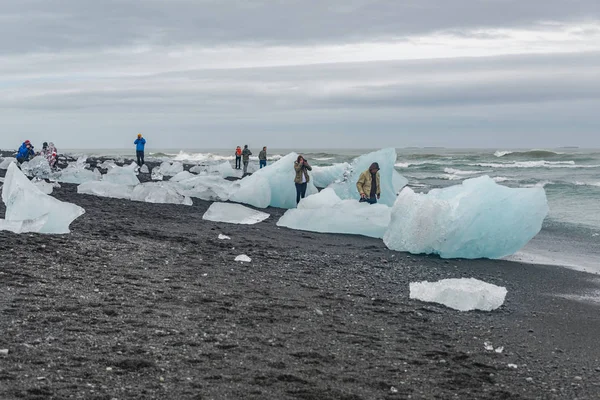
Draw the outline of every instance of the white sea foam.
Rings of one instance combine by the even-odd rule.
[[[467,165],[472,166],[490,168],[600,168],[600,165],[584,165],[576,164],[575,161],[549,161],[542,160],[538,161],[528,161],[508,163],[472,163]]]
[[[497,157],[502,157],[514,153],[511,151],[497,151],[493,154]]]
[[[600,187],[600,181],[598,182],[588,182],[576,181],[573,183],[577,186],[585,186]]]
[[[445,167],[444,172],[448,174],[459,175],[472,175],[482,173],[485,171],[472,171],[466,170],[468,171],[450,168],[446,168]]]
[[[493,177],[493,180],[497,183],[509,181],[513,180],[512,179],[505,177],[501,177],[501,176],[499,177]]]
[[[324,157],[318,158],[318,157],[313,159],[316,161],[328,161],[333,160],[336,158],[334,157]]]

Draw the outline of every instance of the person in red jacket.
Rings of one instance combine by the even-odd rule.
[[[235,151],[235,158],[236,164],[235,168],[237,169],[241,169],[241,162],[242,154],[242,150],[240,146],[237,146],[236,150]]]

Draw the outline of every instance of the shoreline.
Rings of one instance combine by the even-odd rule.
[[[447,260],[390,251],[380,240],[357,236],[296,231],[274,225],[285,210],[269,208],[270,218],[258,225],[242,226],[204,221],[201,217],[212,202],[193,199],[193,206],[143,203],[76,194],[76,185],[64,184],[53,196],[83,206],[87,213],[73,222],[71,235],[52,235],[0,233],[1,248],[0,277],[6,290],[0,291],[0,348],[9,350],[6,356],[0,355],[0,397],[151,398],[347,399],[446,398],[452,397],[492,399],[505,398],[595,398],[599,392],[600,350],[597,345],[600,317],[593,302],[572,299],[600,289],[600,280],[594,275],[553,266],[533,265],[501,260]],[[457,312],[438,305],[408,299],[409,282],[471,276],[509,289],[505,304],[495,312]],[[244,265],[233,261],[238,254],[247,254],[253,261]],[[500,354],[484,350],[485,341],[505,350]],[[230,241],[217,240],[219,232],[231,237]]]

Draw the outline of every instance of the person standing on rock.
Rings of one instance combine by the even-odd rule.
[[[241,169],[242,150],[240,146],[237,146],[235,153],[235,169]]]
[[[301,199],[305,198],[307,187],[308,182],[310,181],[310,177],[308,173],[312,168],[302,155],[299,155],[296,162],[294,163],[295,177],[294,181],[295,183],[297,195],[296,201],[297,205]]]
[[[265,146],[262,151],[260,151],[259,155],[259,159],[260,169],[267,166],[267,147]]]
[[[136,149],[137,163],[140,168],[144,163],[144,154],[146,141],[144,137],[143,139],[141,132],[137,135],[137,139],[133,142],[136,146]]]
[[[379,167],[378,163],[372,163],[368,170],[363,172],[360,176],[356,185],[358,191],[360,195],[360,202],[366,202],[370,204],[376,204],[381,195]]]
[[[247,173],[247,170],[249,162],[249,159],[252,154],[252,152],[248,149],[248,145],[245,145],[243,151],[242,150],[243,162],[243,175],[244,177]]]

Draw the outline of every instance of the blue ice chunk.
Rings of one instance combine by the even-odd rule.
[[[410,252],[416,254],[438,254],[443,258],[487,258],[496,259],[513,254],[527,244],[541,229],[542,223],[549,211],[545,192],[543,188],[510,188],[498,184],[488,176],[466,180],[461,184],[442,189],[435,189],[426,194],[418,194],[406,187],[400,194],[393,207],[390,225],[384,237],[384,241],[387,247],[393,250]]]

